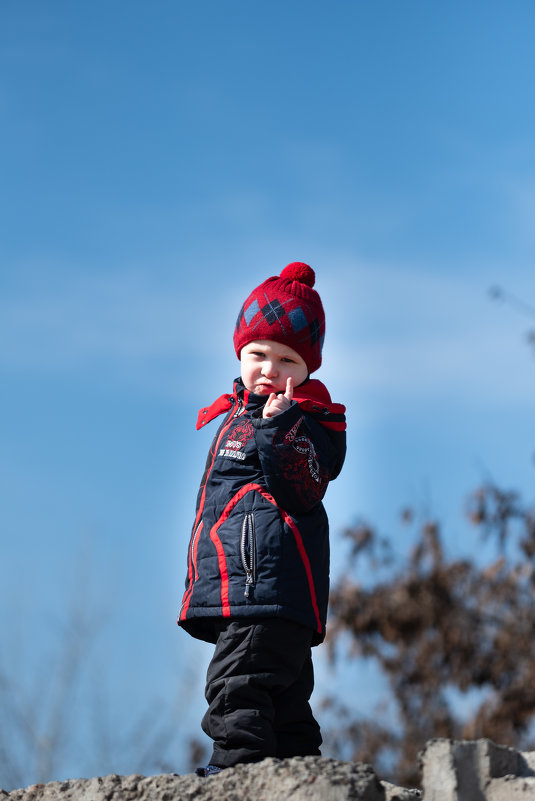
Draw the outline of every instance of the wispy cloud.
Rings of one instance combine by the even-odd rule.
[[[137,269],[120,271],[104,275],[78,270],[72,274],[48,269],[46,281],[40,280],[35,273],[4,293],[0,305],[0,336],[4,345],[0,352],[0,363],[5,368],[39,374],[78,374],[99,367],[115,373],[117,380],[145,384],[147,391],[176,394],[184,384],[183,373],[193,370],[196,363],[203,363],[209,347],[214,362],[220,361],[224,347],[222,340],[213,335],[210,321],[220,317],[218,287],[207,282],[194,290],[177,277],[174,281],[155,279],[148,273]]]
[[[481,404],[532,402],[535,387],[535,367],[523,338],[526,322],[511,310],[492,303],[487,293],[488,285],[479,278],[448,276],[430,267],[420,270],[399,265],[375,265],[331,256],[324,263],[338,265],[334,272],[318,274],[318,286],[327,314],[327,334],[324,363],[319,375],[341,395],[405,401],[439,398]],[[0,363],[6,368],[34,372],[76,373],[99,366],[116,373],[117,380],[134,381],[152,392],[181,394],[184,373],[208,392],[223,392],[237,369],[230,336],[238,308],[252,286],[244,286],[243,274],[223,290],[223,281],[206,271],[209,280],[195,287],[174,279],[155,278],[138,268],[103,275],[80,271],[71,275],[50,273],[46,282],[31,281],[18,284],[0,301],[0,335],[5,346],[0,350]]]
[[[329,312],[324,375],[353,395],[358,394],[367,399],[389,396],[390,400],[423,402],[432,399],[485,406],[506,403],[532,403],[535,392],[535,364],[525,342],[525,321],[509,309],[500,308],[490,300],[487,283],[480,278],[449,276],[434,272],[432,267],[420,270],[391,266],[356,265],[327,283],[323,295]],[[532,288],[535,301],[535,279]]]

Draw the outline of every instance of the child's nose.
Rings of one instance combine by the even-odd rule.
[[[275,376],[277,372],[275,363],[274,363],[270,361],[265,361],[263,367],[263,372],[266,377],[270,377]]]

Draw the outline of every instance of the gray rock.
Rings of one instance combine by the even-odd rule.
[[[385,801],[419,801],[422,797],[422,791],[415,789],[407,789],[399,787],[386,781],[381,781],[382,784],[385,791]]]
[[[429,741],[421,754],[421,767],[425,801],[487,801],[491,798],[495,801],[508,801],[521,795],[525,798],[534,796],[526,796],[533,788],[531,777],[535,777],[533,768],[535,753],[525,754],[503,746],[499,746],[489,740],[465,741],[453,741],[441,739]]]
[[[528,801],[535,798],[535,777],[521,778],[514,776],[504,776],[506,777],[494,779],[489,785],[486,790],[485,797],[487,801],[515,801],[518,799],[523,799],[523,801]]]
[[[267,759],[254,765],[239,765],[210,778],[200,778],[194,775],[163,775],[150,777],[113,775],[91,779],[82,779],[38,785],[5,794],[4,801],[194,801],[289,801],[385,801],[385,791],[371,767],[361,763],[349,763],[320,757],[297,757],[286,760]]]
[[[535,798],[535,752],[524,753],[495,744],[489,740],[467,741],[433,740],[428,743],[421,754],[423,792],[401,788],[379,780],[370,765],[317,757],[298,757],[286,760],[268,759],[256,764],[240,765],[209,778],[201,778],[194,775],[122,776],[117,775],[36,785],[8,793],[0,789],[0,801],[418,801],[530,801]]]

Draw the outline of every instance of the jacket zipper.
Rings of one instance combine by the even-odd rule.
[[[242,412],[243,408],[243,404],[241,399],[240,397],[237,401],[237,407],[235,411],[232,415],[231,417],[232,419],[238,417]]]
[[[193,569],[193,583],[198,579],[198,575],[193,558],[195,541],[203,524],[202,513],[204,505],[204,497],[203,497],[199,511],[200,511],[200,518],[191,539],[190,550],[190,556]],[[236,399],[237,406],[236,409],[231,413],[227,419],[225,428],[222,430],[213,453],[217,454],[217,450],[224,434],[228,428],[232,419],[238,416],[242,413],[244,407],[241,398]],[[205,488],[214,464],[215,457],[205,477]]]
[[[240,415],[243,409],[243,404],[241,399],[236,399],[237,407],[227,418],[226,423],[220,434],[214,449],[214,454],[217,454],[219,444],[222,440],[224,435],[230,426],[231,420]],[[199,519],[193,535],[191,539],[190,552],[191,557],[193,557],[194,547],[195,540],[203,523],[202,516],[204,505],[204,492],[197,512]],[[213,468],[215,457],[214,455],[211,465],[204,478],[204,491],[206,490],[206,486]],[[194,582],[198,577],[198,575],[194,575]],[[230,401],[234,402],[233,397]],[[193,572],[196,574],[196,570]]]
[[[198,574],[194,560],[194,549],[196,540],[201,529],[203,525],[203,522],[201,518],[191,538],[190,546],[189,551],[192,568],[192,580],[190,586],[191,588],[195,582],[196,582],[198,578]],[[181,620],[182,611],[186,602],[188,591],[186,589],[182,602],[178,616],[178,620]]]
[[[198,574],[194,560],[194,550],[196,541],[201,529],[203,525],[202,518],[194,533],[191,541],[190,552],[191,564],[192,562],[194,573],[193,579],[195,582],[198,578]]]
[[[250,589],[254,585],[256,578],[256,546],[255,537],[254,514],[250,512],[245,513],[242,525],[241,544],[241,557],[246,576],[245,585],[244,596],[249,599]]]

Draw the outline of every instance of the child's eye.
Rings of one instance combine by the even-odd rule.
[[[284,362],[291,363],[291,364],[295,363],[294,360],[288,357],[283,357],[282,361]]]

